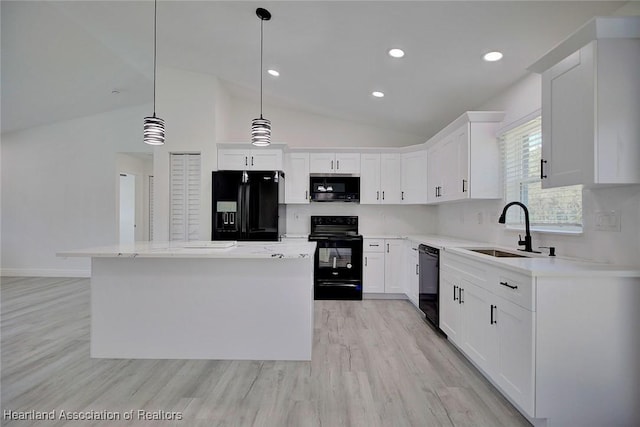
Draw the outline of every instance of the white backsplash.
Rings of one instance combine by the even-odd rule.
[[[558,255],[568,257],[600,262],[634,265],[640,265],[640,185],[629,185],[595,189],[584,189],[583,194],[583,234],[572,235],[532,232],[534,250],[541,246],[554,246]],[[505,202],[500,199],[490,201],[471,201],[439,205],[437,209],[438,233],[451,236],[480,241],[516,248],[519,234],[525,233],[507,229],[497,222]],[[619,229],[607,231],[598,229],[595,217],[597,212],[613,212],[619,216]]]
[[[436,208],[432,206],[408,205],[364,205],[352,203],[311,203],[307,205],[287,205],[287,221],[286,226],[287,234],[310,234],[310,215],[354,215],[359,217],[359,231],[363,236],[374,235],[432,234],[436,233],[437,225]]]

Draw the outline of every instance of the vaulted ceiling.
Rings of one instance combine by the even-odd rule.
[[[527,74],[526,68],[593,16],[609,15],[626,3],[615,1],[493,1],[265,1],[158,1],[158,66],[179,68],[218,76],[235,96],[256,95],[259,88],[259,52],[260,22],[255,13],[256,7],[268,8],[274,17],[264,25],[264,64],[281,72],[277,79],[265,74],[264,89],[266,102],[428,137],[464,111],[477,107]],[[5,1],[1,2],[2,128],[3,132],[151,102],[153,67],[153,1]],[[492,50],[502,50],[505,59],[495,63],[484,62],[481,55]],[[400,47],[407,52],[403,59],[393,59],[386,54],[390,47]],[[377,100],[370,95],[373,90],[384,91],[385,97]]]

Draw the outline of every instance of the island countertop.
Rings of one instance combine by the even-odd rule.
[[[208,241],[137,242],[133,244],[96,247],[58,252],[56,256],[65,257],[100,257],[133,258],[137,257],[146,258],[221,258],[240,259],[247,258],[284,259],[313,258],[315,251],[316,243],[305,241],[289,241],[278,242],[242,242]]]

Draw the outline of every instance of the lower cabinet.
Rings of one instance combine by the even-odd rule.
[[[403,248],[402,239],[377,239],[365,238],[363,244],[363,293],[404,293],[403,284],[402,254]]]
[[[407,296],[414,306],[419,307],[419,262],[418,243],[407,240],[404,251],[405,255],[404,266],[404,279],[405,287],[404,291]]]
[[[500,281],[506,274],[499,268],[482,266],[445,252],[442,256],[440,280],[440,327],[450,340],[513,401],[530,416],[534,417],[534,355],[535,351],[534,342],[535,314],[530,307],[523,307],[497,294],[508,288],[501,285]],[[521,293],[532,289],[533,278],[529,278],[529,283],[520,277],[519,288],[512,291]]]
[[[385,293],[385,254],[380,252],[363,252],[363,293]]]

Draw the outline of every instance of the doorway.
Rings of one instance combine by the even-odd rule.
[[[119,243],[122,245],[134,244],[135,240],[135,230],[136,226],[135,222],[136,214],[136,176],[131,174],[125,174],[121,173],[120,178],[119,229]]]

